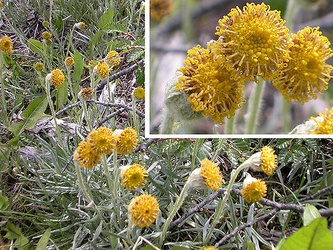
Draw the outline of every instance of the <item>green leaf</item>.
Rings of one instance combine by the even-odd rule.
[[[314,219],[321,218],[321,216],[317,208],[312,205],[308,204],[307,203],[303,214],[303,222],[304,226],[306,226],[310,224]]]
[[[44,46],[43,46],[42,42],[38,41],[40,40],[33,39],[29,39],[28,42],[29,45],[31,50],[36,53],[40,55],[43,55]]]
[[[114,13],[113,9],[110,8],[109,10],[102,15],[100,19],[98,24],[98,28],[103,29],[101,30],[105,30],[110,29],[111,25],[113,22]]]
[[[2,211],[6,210],[9,204],[8,203],[8,198],[4,196],[0,195],[0,211]]]
[[[84,68],[83,59],[81,55],[78,51],[75,51],[73,57],[75,63],[74,66],[74,71],[72,77],[73,89],[74,93],[78,93],[79,91],[79,86],[83,72]]]
[[[6,236],[5,234],[4,238],[12,240],[18,239],[22,234],[21,230],[9,221],[8,222],[6,225],[5,231],[7,231]]]
[[[20,135],[25,129],[32,129],[35,125],[38,120],[43,115],[46,108],[48,104],[47,100],[45,96],[36,99],[32,101],[22,113],[22,115],[21,115],[24,120],[20,122],[11,125],[8,129],[10,131],[16,136]]]
[[[91,54],[94,47],[100,40],[104,33],[104,31],[100,30],[98,31],[97,31],[93,38],[91,40],[88,47],[87,55]]]
[[[319,218],[313,220],[309,225],[301,228],[287,239],[283,245],[281,246],[280,250],[323,250],[321,249],[329,250],[333,250],[333,235],[327,227],[328,223],[326,218]]]
[[[43,235],[39,241],[36,247],[36,250],[45,250],[47,247],[48,242],[51,234],[51,230],[52,229],[48,228]]]
[[[68,84],[66,80],[63,85],[61,87],[57,88],[56,94],[57,98],[57,104],[56,102],[57,110],[64,108],[64,107],[67,103],[68,99]]]

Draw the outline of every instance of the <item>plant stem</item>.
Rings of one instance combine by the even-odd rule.
[[[112,192],[113,186],[111,178],[107,164],[107,157],[104,153],[104,155],[102,155],[102,164],[105,174],[108,184],[110,191],[111,194]]]
[[[257,123],[260,110],[261,110],[261,101],[265,82],[262,78],[258,78],[258,82],[254,87],[254,89],[250,97],[248,108],[246,116],[247,117],[246,122],[246,134],[251,134],[255,133]]]
[[[235,119],[236,113],[235,115],[225,120],[225,134],[232,134],[234,133],[234,129]]]
[[[118,196],[119,182],[120,171],[117,165],[117,153],[115,150],[113,153],[113,162],[114,174],[114,178],[113,193],[114,201],[116,202]]]
[[[7,128],[10,125],[9,122],[7,111],[7,108],[5,96],[5,86],[3,78],[3,52],[0,51],[0,76],[1,94],[1,98],[2,106],[1,111],[2,109],[3,118],[5,122]]]
[[[174,205],[175,206],[169,206],[173,208],[172,209],[164,225],[161,233],[160,238],[159,244],[162,245],[165,239],[166,233],[172,220],[181,206],[187,195],[187,193],[192,184],[193,183],[191,183],[187,181],[184,186],[181,192]]]
[[[246,162],[242,163],[237,169],[232,171],[231,174],[230,180],[226,189],[226,191],[222,200],[220,200],[216,211],[213,218],[210,229],[207,235],[204,240],[204,245],[208,243],[209,239],[210,239],[215,228],[215,227],[222,217],[223,215],[223,211],[229,198],[232,187],[239,173],[244,169],[248,167],[248,163]]]
[[[136,130],[139,135],[140,130],[139,132],[139,127],[138,120],[136,112],[136,97],[135,99],[134,95],[132,95],[132,109],[133,125],[134,129]]]
[[[170,111],[169,112],[168,108],[165,108],[164,116],[161,125],[160,134],[171,134],[173,132],[174,118]]]

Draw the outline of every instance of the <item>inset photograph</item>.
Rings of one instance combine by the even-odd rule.
[[[260,135],[333,134],[333,105],[332,100],[333,90],[331,86],[333,54],[331,42],[333,38],[333,0],[313,1],[308,0],[298,1],[236,1],[206,0],[200,1],[162,0],[150,0],[149,61],[149,91],[147,123],[148,135],[197,135],[201,134],[220,135],[255,134]]]

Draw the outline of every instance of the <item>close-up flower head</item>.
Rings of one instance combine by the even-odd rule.
[[[267,192],[267,186],[265,182],[259,179],[257,179],[253,177],[249,174],[247,173],[245,179],[243,183],[243,189],[241,190],[241,194],[243,198],[246,202],[251,203],[257,202],[259,201],[266,196]]]
[[[251,168],[254,171],[259,172],[263,172],[267,175],[272,175],[275,171],[277,167],[277,154],[276,156],[275,151],[272,147],[268,146],[264,146],[260,151],[254,154],[245,161],[244,164]]]
[[[79,96],[80,96],[85,100],[87,100],[91,98],[94,93],[94,92],[93,88],[89,87],[85,87],[87,88],[82,88],[80,92],[79,91]]]
[[[118,154],[128,154],[132,153],[135,149],[137,145],[138,141],[138,135],[136,131],[132,128],[130,127],[128,127],[124,129],[118,129],[114,131],[113,135],[116,139],[116,149],[115,149]]]
[[[65,78],[64,74],[63,73],[60,69],[54,69],[56,70],[52,70],[50,74],[50,81],[51,83],[54,87],[59,88],[64,84]]]
[[[141,87],[138,87],[134,89],[133,94],[134,98],[136,98],[138,100],[143,100],[145,97],[145,89]]]
[[[270,6],[263,3],[261,4],[248,3],[241,9],[238,7],[231,9],[230,13],[218,21],[219,25],[214,33],[220,37],[213,47],[213,51],[217,54],[221,54],[225,55],[227,59],[237,71],[237,73],[243,77],[245,81],[255,80],[259,77],[268,80],[275,76],[277,72],[289,58],[289,51],[290,37],[288,28],[284,25],[285,21],[281,18],[279,10],[270,10]]]
[[[192,111],[201,113],[204,117],[208,116],[217,123],[223,123],[225,118],[234,115],[236,110],[240,108],[244,102],[243,95],[244,84],[240,78],[236,76],[235,68],[234,70],[224,56],[217,55],[209,49],[202,48],[201,46],[196,46],[188,51],[188,55],[185,61],[185,66],[179,69],[182,74],[176,84],[176,90],[184,92],[188,95],[188,101],[191,105]]]
[[[327,89],[328,85],[328,82],[331,78],[330,74],[333,68],[331,65],[327,64],[327,60],[333,56],[333,55],[329,40],[320,32],[318,27],[314,28],[307,27],[292,35],[292,43],[290,49],[290,59],[286,61],[284,67],[277,78],[273,79],[272,83],[277,89],[289,102],[293,100],[302,104],[306,103],[311,99],[316,99],[318,94]]]
[[[116,67],[120,65],[121,61],[121,59],[118,52],[113,50],[111,51],[107,54],[107,55],[105,59],[108,64],[113,67]]]
[[[201,164],[201,168],[200,175],[203,179],[203,181],[206,186],[214,191],[221,187],[223,177],[219,167],[218,168],[217,164],[205,158],[205,159],[202,160]]]
[[[323,134],[332,135],[333,133],[333,108],[329,109],[331,110],[326,109],[324,114],[320,113],[318,117],[311,117],[310,120],[315,122],[316,123],[314,131],[311,131],[313,135],[314,134]]]
[[[73,159],[78,162],[80,166],[87,168],[91,170],[92,170],[94,166],[96,166],[99,162],[101,158],[101,155],[92,148],[91,144],[90,144],[86,141],[81,141],[76,149],[74,153]]]
[[[75,63],[73,58],[71,57],[66,57],[65,60],[65,65],[68,67],[72,67],[74,64]]]
[[[129,217],[130,220],[137,226],[141,228],[144,228],[149,227],[154,223],[157,218],[159,211],[159,204],[156,198],[148,194],[143,194],[141,195],[136,197],[132,199],[128,207]]]
[[[105,127],[99,127],[99,128],[90,132],[87,137],[87,142],[89,143],[93,150],[100,154],[111,154],[115,148],[116,144],[116,139],[113,135],[113,130],[109,128]]]
[[[106,78],[109,75],[110,69],[107,63],[105,62],[99,62],[96,67],[97,75],[102,79]]]
[[[143,186],[146,182],[146,177],[148,176],[147,171],[142,165],[138,164],[134,164],[132,165],[128,165],[120,167],[121,172],[120,176],[121,180],[121,183],[124,188],[128,190],[134,190],[135,188],[139,188]]]

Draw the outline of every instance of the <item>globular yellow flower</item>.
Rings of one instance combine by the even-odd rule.
[[[66,57],[65,60],[65,65],[68,67],[70,67],[74,65],[74,63],[75,63],[73,58],[71,57]]]
[[[219,168],[216,163],[212,162],[206,158],[202,160],[201,165],[201,169],[200,174],[204,181],[204,184],[209,188],[215,191],[221,186],[223,177],[221,172]]]
[[[265,182],[260,180],[260,179],[253,178],[250,174],[247,173],[247,175],[243,183],[243,189],[241,190],[241,194],[243,198],[246,202],[251,203],[257,202],[259,201],[266,196],[267,190],[267,186]]]
[[[152,20],[160,22],[158,21],[160,21],[166,16],[172,12],[174,7],[173,6],[173,0],[151,0],[150,3],[150,16]]]
[[[134,97],[138,100],[141,100],[145,98],[145,89],[141,87],[138,87],[134,89],[133,93]]]
[[[136,188],[142,187],[146,182],[146,177],[148,176],[147,171],[142,165],[138,164],[132,164],[134,165],[129,165],[121,167],[120,166],[121,173],[120,175],[121,179],[121,183],[124,188],[129,190],[133,190]]]
[[[93,88],[89,87],[85,87],[87,88],[82,88],[80,92],[79,93],[79,97],[80,95],[83,99],[87,100],[91,98],[94,93],[94,92]]]
[[[49,40],[51,38],[51,34],[47,31],[44,31],[42,34],[42,38],[46,40]]]
[[[3,3],[1,1],[0,3],[0,8],[4,7],[3,6]]]
[[[99,62],[96,67],[97,67],[97,72],[98,76],[102,79],[106,78],[108,75],[110,70],[108,64],[105,62]]]
[[[136,131],[133,128],[129,127],[128,127],[123,130],[115,130],[113,134],[114,137],[115,135],[116,141],[116,152],[119,154],[128,154],[132,153],[135,149],[137,145],[138,141],[138,135]]]
[[[120,66],[119,65],[121,61],[121,58],[119,57],[119,53],[116,51],[110,51],[107,55],[105,59],[108,64],[114,67]]]
[[[88,65],[90,69],[94,69],[94,67],[99,63],[97,62],[96,61],[92,59],[92,61],[91,59],[88,63]]]
[[[63,84],[65,80],[65,77],[63,73],[60,69],[54,69],[56,70],[52,70],[51,73],[50,80],[52,85],[53,85],[57,88],[61,87]]]
[[[156,198],[150,195],[146,194],[142,194],[142,195],[136,197],[132,199],[128,207],[129,215],[130,220],[137,226],[141,228],[143,228],[151,226],[155,221],[158,215],[159,211],[159,204]]]
[[[13,46],[11,38],[6,36],[4,36],[0,38],[0,51],[2,51],[8,55],[12,54]]]
[[[39,71],[39,72],[44,70],[44,64],[41,62],[37,62],[37,64],[36,62],[34,66],[35,70]]]
[[[113,135],[113,130],[109,128],[105,127],[99,127],[99,128],[90,132],[87,137],[87,141],[90,145],[93,150],[100,154],[111,154],[115,148],[116,144],[116,139]]]
[[[316,125],[316,129],[311,133],[316,134],[333,134],[333,108],[329,109],[331,110],[326,109],[324,114],[320,113],[319,116],[320,117],[311,117],[310,120],[315,121]]]
[[[307,27],[292,35],[292,44],[290,48],[290,54],[291,58],[285,62],[285,67],[281,71],[279,76],[271,82],[283,96],[289,101],[293,100],[302,104],[303,104],[311,99],[317,99],[317,94],[327,89],[328,82],[331,78],[330,74],[333,68],[332,66],[326,63],[327,59],[333,56],[329,40],[320,32],[318,27],[314,28]]]
[[[212,246],[206,246],[208,247],[204,247],[199,250],[218,250]]]
[[[270,10],[270,6],[263,3],[261,4],[247,3],[242,10],[238,7],[231,9],[230,13],[218,21],[219,25],[216,28],[216,34],[219,38],[213,49],[214,53],[226,55],[228,61],[236,68],[238,73],[247,81],[253,80],[257,82],[257,77],[261,77],[265,80],[268,80],[275,76],[284,63],[289,57],[289,51],[290,37],[288,28],[284,25],[285,21],[280,16],[280,12],[275,10]]]
[[[275,155],[275,153],[274,149],[269,146],[264,146],[261,151],[261,165],[260,165],[262,170],[265,174],[270,176],[271,175],[274,173],[277,166],[277,155]]]
[[[45,27],[48,27],[49,26],[49,22],[47,21],[43,21],[42,25]]]
[[[244,85],[242,80],[236,76],[236,70],[234,70],[223,55],[218,56],[209,49],[212,44],[208,44],[208,49],[198,46],[193,48],[188,51],[187,59],[184,61],[185,66],[179,69],[182,74],[176,84],[176,90],[186,92],[188,96],[188,101],[191,105],[192,110],[196,112],[202,112],[202,116],[206,116],[209,117],[217,123],[222,124],[225,117],[230,117],[234,115],[236,110],[240,108],[244,103],[243,94]]]
[[[75,151],[73,159],[79,163],[80,165],[81,166],[90,169],[90,170],[94,168],[93,167],[97,165],[100,160],[101,156],[98,152],[95,151],[87,141],[81,141]]]

